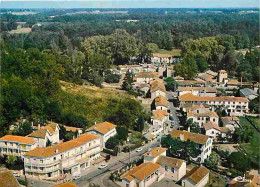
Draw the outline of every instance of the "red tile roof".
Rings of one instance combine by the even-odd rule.
[[[21,144],[33,144],[37,141],[33,138],[29,137],[18,136],[12,135],[5,135],[4,137],[0,138],[0,141],[15,142],[19,142]]]
[[[105,134],[115,128],[116,128],[116,125],[113,124],[109,122],[105,122],[97,124],[96,124],[87,129],[86,131],[89,131],[94,130],[100,132],[101,134]]]
[[[227,97],[229,96],[225,97],[206,97],[196,96],[190,93],[189,93],[179,96],[179,100],[182,101],[223,101],[240,102],[248,102],[248,99],[243,97]]]

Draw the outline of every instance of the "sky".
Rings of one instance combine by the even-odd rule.
[[[13,0],[0,0],[2,8],[253,8],[259,8],[259,0],[78,0],[76,1],[68,0]]]

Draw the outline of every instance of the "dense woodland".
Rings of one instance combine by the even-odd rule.
[[[8,11],[4,9],[1,18],[1,118],[0,124],[3,134],[7,133],[8,126],[21,117],[40,122],[51,119],[61,123],[85,128],[94,122],[82,115],[82,111],[87,112],[96,112],[85,108],[82,103],[93,105],[104,102],[100,100],[90,100],[86,96],[82,97],[67,93],[61,89],[60,80],[78,84],[90,83],[100,87],[103,81],[109,82],[113,76],[110,70],[114,65],[144,62],[149,62],[153,52],[157,52],[161,49],[169,50],[176,49],[182,49],[181,60],[176,66],[176,75],[180,75],[187,79],[193,78],[197,72],[202,72],[209,68],[215,71],[225,68],[231,76],[241,78],[245,81],[259,81],[259,51],[253,47],[259,45],[258,30],[259,22],[258,13],[246,14],[234,9],[225,9],[220,13],[213,11],[162,9],[128,9],[128,13],[116,14],[66,14],[81,10],[47,10],[37,10],[39,14],[31,15],[24,15],[20,16],[4,13]],[[147,119],[147,115],[138,101],[128,98],[107,100],[105,105],[99,107],[103,111],[102,120],[108,120],[120,125],[136,129],[138,125],[137,119],[141,116]],[[17,28],[18,22],[27,22],[21,27],[32,27],[32,31],[28,34],[10,34],[9,31]],[[237,51],[241,49],[248,49],[248,53],[244,56]],[[139,20],[136,22],[128,22],[124,20]],[[78,104],[79,108],[69,103]],[[41,26],[34,25],[39,22]]]

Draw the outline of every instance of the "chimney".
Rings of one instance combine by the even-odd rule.
[[[31,126],[33,127],[33,122],[31,122]]]
[[[56,148],[55,153],[59,153],[58,148]]]
[[[95,120],[95,124],[96,126],[96,122]]]
[[[38,128],[39,130],[41,126],[39,125],[41,124],[38,124]]]
[[[180,136],[180,140],[183,141],[184,141],[184,134],[181,133]]]
[[[190,126],[188,126],[188,132],[190,132]]]

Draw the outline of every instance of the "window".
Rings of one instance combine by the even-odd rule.
[[[213,122],[215,122],[215,118],[213,118]]]
[[[165,167],[165,171],[168,171],[168,167],[166,165]]]
[[[175,169],[173,168],[171,168],[172,173],[176,172],[175,171]]]
[[[54,157],[53,159],[55,162],[56,158],[56,157]]]
[[[212,134],[214,134],[214,131],[212,131]]]

